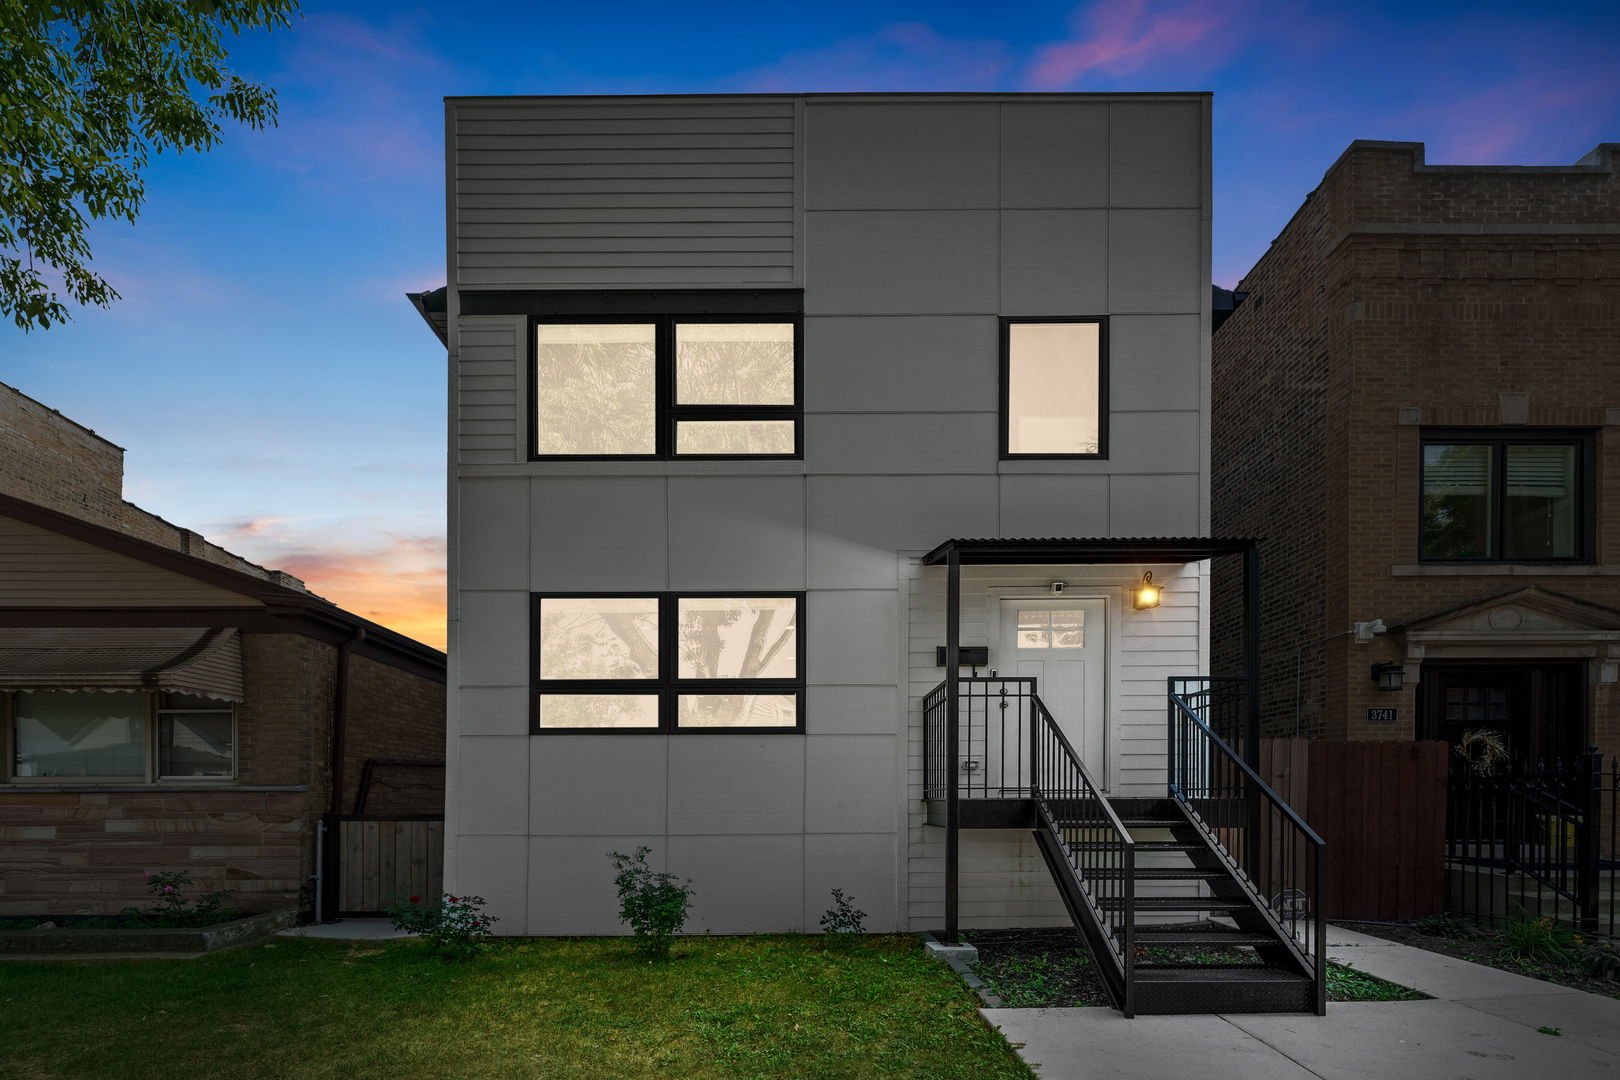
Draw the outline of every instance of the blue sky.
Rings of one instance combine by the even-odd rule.
[[[1620,4],[1262,4],[1255,0],[1117,0],[1111,3],[821,3],[546,5],[468,2],[417,9],[394,4],[308,4],[292,31],[243,38],[232,49],[236,69],[281,91],[281,126],[263,133],[232,129],[214,153],[160,158],[149,174],[147,205],[137,225],[96,228],[97,263],[126,299],[44,332],[0,328],[0,378],[128,448],[126,498],[254,559],[299,575],[337,602],[428,640],[442,641],[444,352],[403,299],[403,292],[443,283],[442,96],[458,94],[964,90],[1214,90],[1214,280],[1229,286],[1254,262],[1343,148],[1354,138],[1426,141],[1431,163],[1569,164],[1600,141],[1620,141]]]

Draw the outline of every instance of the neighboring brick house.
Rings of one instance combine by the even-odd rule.
[[[0,385],[0,886],[0,915],[108,912],[146,900],[143,873],[186,869],[202,891],[230,889],[234,906],[248,911],[313,907],[317,822],[335,812],[350,813],[367,759],[443,759],[445,655],[330,604],[288,574],[257,566],[122,500],[122,449],[11,388]],[[372,778],[371,807],[442,814],[442,769],[398,769]],[[326,914],[336,911],[335,874],[327,873]],[[334,788],[333,759],[343,761],[342,778]]]
[[[1516,757],[1565,757],[1590,742],[1620,752],[1620,187],[1613,142],[1564,167],[1430,166],[1421,144],[1357,141],[1343,154],[1237,289],[1238,304],[1213,339],[1213,533],[1265,537],[1263,724],[1267,733],[1343,739],[1447,738],[1473,727],[1503,731]],[[1236,619],[1239,596],[1216,568],[1216,621]],[[1362,646],[1334,634],[1382,618],[1390,632]]]

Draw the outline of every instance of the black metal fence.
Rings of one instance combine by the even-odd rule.
[[[958,762],[946,760],[946,683],[940,682],[923,700],[925,735],[925,799],[943,799],[954,781],[961,799],[1030,798],[1030,740],[1033,729],[1034,677],[960,677],[958,684]]]
[[[1448,787],[1446,834],[1447,910],[1489,922],[1520,918],[1550,918],[1592,933],[1616,935],[1616,877],[1620,870],[1620,758],[1605,762],[1594,746],[1572,761],[1508,762],[1487,772],[1458,757],[1452,759]]]

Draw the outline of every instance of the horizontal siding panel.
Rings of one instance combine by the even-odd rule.
[[[792,268],[748,267],[602,267],[585,270],[574,267],[561,269],[481,267],[463,270],[462,281],[471,284],[644,284],[652,280],[669,283],[705,282],[709,283],[790,282],[794,279]]]
[[[465,383],[466,379],[500,377],[509,380],[515,378],[516,365],[514,360],[482,360],[472,361],[462,360],[458,366],[459,374]]]
[[[668,223],[698,225],[734,222],[791,224],[779,205],[715,205],[711,206],[667,205],[543,209],[523,208],[474,208],[466,205],[461,209],[458,235],[473,235],[471,228],[520,228],[532,226],[573,225],[587,229],[592,223],[659,224]],[[524,235],[548,235],[542,232]]]
[[[512,404],[504,405],[478,405],[462,406],[458,411],[459,417],[464,421],[503,421],[510,422],[516,419],[516,406]]]
[[[457,122],[456,135],[503,135],[527,140],[551,135],[606,134],[779,134],[792,132],[792,118],[766,117],[671,117],[667,116],[594,120],[546,119],[465,119]]]
[[[590,243],[610,242],[613,238],[658,239],[687,237],[702,239],[725,237],[776,237],[791,239],[794,231],[790,222],[769,220],[726,221],[695,221],[667,217],[662,220],[632,221],[599,221],[510,224],[495,222],[462,223],[458,229],[464,250],[480,240],[514,244],[528,243],[541,238],[554,240],[578,238]]]
[[[623,98],[590,103],[519,102],[457,103],[457,116],[463,119],[475,120],[511,118],[526,119],[562,119],[596,121],[629,115],[713,118],[718,117],[774,117],[791,118],[794,106],[792,100],[747,102],[736,101],[652,102]]]
[[[793,204],[791,191],[761,191],[747,190],[731,192],[699,191],[640,193],[631,192],[595,193],[588,191],[557,192],[548,188],[544,190],[522,191],[514,193],[479,193],[457,192],[458,205],[467,209],[526,209],[555,210],[632,207],[668,209],[672,207],[719,208],[778,207],[776,218],[787,220]]]
[[[459,426],[464,442],[467,437],[478,436],[492,436],[503,435],[509,438],[516,433],[515,421],[510,419],[504,420],[479,420],[461,419]]]
[[[711,197],[723,193],[791,193],[794,188],[791,175],[761,177],[747,176],[730,179],[723,177],[678,177],[582,178],[542,181],[531,179],[458,179],[458,195],[542,193],[551,196],[574,194],[590,195],[623,194],[703,194]]]
[[[713,266],[737,267],[756,266],[791,266],[791,253],[724,250],[711,252],[679,251],[643,251],[582,254],[584,253],[536,251],[516,253],[477,253],[477,259],[466,259],[466,265],[480,267],[588,268],[595,267],[678,267],[693,268]]]
[[[467,435],[463,434],[459,441],[460,448],[464,450],[503,450],[508,451],[504,457],[490,460],[505,461],[511,460],[511,453],[514,443],[511,435]]]
[[[465,391],[505,391],[509,394],[515,390],[515,378],[514,374],[494,375],[474,375],[467,373],[463,366],[460,381],[460,388]]]
[[[476,390],[463,390],[459,395],[459,404],[464,406],[471,405],[510,405],[513,401],[513,393],[509,390],[494,391]]]
[[[597,182],[715,179],[723,183],[733,180],[753,178],[784,178],[791,181],[792,163],[766,162],[712,163],[521,164],[463,165],[457,170],[462,190],[478,190],[474,185],[494,181],[591,181],[589,189],[594,190]],[[719,190],[740,190],[725,186]]]
[[[536,239],[476,238],[464,240],[461,246],[464,255],[500,253],[576,253],[582,256],[620,252],[694,253],[707,252],[754,252],[777,251],[788,253],[790,263],[793,246],[792,237],[706,236],[687,235],[670,237],[571,237]],[[470,260],[486,263],[486,259]]]
[[[473,162],[472,154],[489,154],[512,155],[514,160],[525,160],[520,155],[573,151],[621,152],[652,150],[740,150],[792,148],[793,144],[792,132],[785,129],[779,132],[738,132],[662,134],[654,133],[570,134],[545,136],[542,149],[537,149],[527,140],[506,134],[485,135],[463,134],[456,138],[457,159]]]
[[[551,149],[549,139],[546,149],[500,149],[469,151],[458,144],[457,155],[460,176],[481,175],[473,170],[497,168],[513,169],[546,167],[557,168],[579,167],[620,168],[651,166],[713,167],[719,165],[793,164],[793,150],[790,141],[782,146],[730,148],[623,148]]]

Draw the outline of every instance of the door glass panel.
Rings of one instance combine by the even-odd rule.
[[[1073,610],[1059,610],[1051,612],[1052,625],[1059,627],[1079,627],[1084,625],[1086,611],[1078,609]]]
[[[759,405],[792,405],[794,401],[794,325],[789,323],[681,323],[676,325],[676,404]]]
[[[1508,445],[1505,450],[1504,557],[1510,559],[1539,559],[1572,558],[1576,553],[1575,470],[1575,447],[1568,445]]]
[[[1053,630],[1053,646],[1059,648],[1084,648],[1084,631],[1079,629],[1065,630]]]
[[[678,679],[797,678],[797,600],[791,597],[683,598],[678,600],[679,654]]]
[[[656,396],[655,327],[650,324],[548,324],[537,327],[536,372],[536,452],[540,454],[619,455],[655,454],[656,450]]]
[[[659,674],[658,635],[658,600],[653,597],[617,598],[541,598],[540,602],[540,679],[656,679]]]
[[[685,728],[792,727],[797,723],[796,696],[789,694],[683,694],[678,697],[678,726]]]
[[[790,420],[707,420],[703,421],[678,421],[676,425],[676,453],[682,455],[709,454],[738,455],[792,455],[795,450],[796,421]]]
[[[85,692],[24,692],[15,695],[16,745],[14,767],[16,776],[25,777],[146,777],[145,717],[146,695],[138,692]]]
[[[1050,647],[1049,636],[1049,631],[1043,630],[1019,630],[1017,634],[1017,647],[1021,649],[1042,649]]]
[[[540,694],[538,706],[539,726],[545,729],[634,729],[657,728],[659,724],[659,700],[655,695],[609,694]]]
[[[1099,452],[1100,328],[1097,323],[1014,323],[1008,326],[1008,452],[1015,454],[1094,454]]]
[[[1018,614],[1018,627],[1043,627],[1051,625],[1051,613],[1044,610],[1020,610]]]

